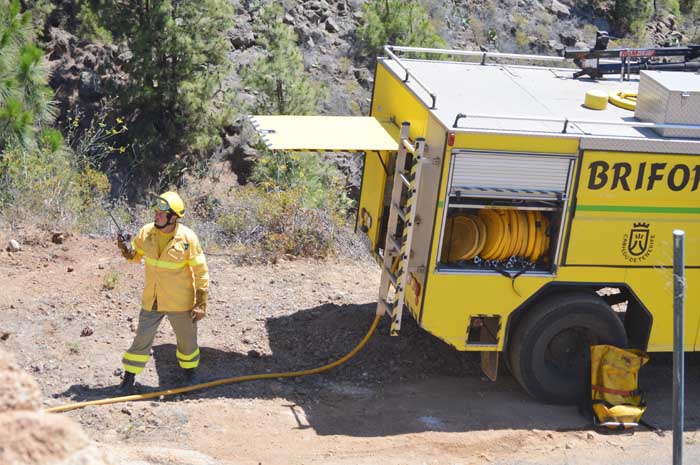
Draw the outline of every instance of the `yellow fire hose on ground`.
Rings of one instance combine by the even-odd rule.
[[[124,402],[142,400],[158,397],[180,394],[192,391],[205,389],[222,385],[262,379],[298,377],[321,373],[336,367],[346,362],[356,355],[367,342],[373,334],[383,313],[378,312],[370,328],[367,333],[358,345],[351,351],[343,357],[333,362],[317,368],[291,372],[258,374],[241,376],[229,378],[178,388],[142,394],[131,395],[63,405],[49,408],[44,412],[57,413],[78,409],[94,405],[103,405]]]

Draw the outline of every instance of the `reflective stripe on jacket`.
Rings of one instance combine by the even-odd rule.
[[[177,224],[173,237],[159,256],[158,251],[158,230],[152,222],[142,228],[132,241],[133,248],[137,252],[132,261],[139,263],[143,257],[145,261],[145,283],[142,298],[142,308],[150,310],[157,299],[157,311],[188,311],[193,308],[195,301],[195,289],[208,290],[209,280],[208,269],[203,251],[196,235],[193,231],[181,224]]]

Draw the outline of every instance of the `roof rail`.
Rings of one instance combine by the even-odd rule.
[[[436,94],[429,89],[422,81],[413,74],[394,52],[409,52],[442,55],[481,57],[481,65],[485,64],[488,58],[502,58],[531,61],[533,60],[544,61],[565,61],[565,57],[558,57],[534,55],[512,54],[507,53],[467,51],[444,49],[401,46],[385,45],[384,50],[387,56],[396,62],[405,72],[404,82],[408,82],[410,77],[422,88],[426,91],[431,98],[432,102],[430,109],[436,109]]]
[[[515,59],[527,61],[535,60],[540,61],[556,61],[563,62],[567,58],[561,57],[538,55],[515,54],[509,53],[472,51],[468,51],[447,49],[429,48],[402,46],[386,45],[385,50],[389,49],[393,51],[404,52],[410,52],[445,55],[460,56],[467,56],[482,57],[482,65],[487,58],[500,58]]]
[[[436,109],[436,97],[435,93],[431,92],[429,88],[419,79],[413,74],[409,70],[397,56],[392,51],[396,47],[389,45],[385,45],[384,48],[385,53],[399,65],[403,69],[405,73],[405,77],[403,82],[407,82],[411,78],[431,96],[432,102],[431,109]]]
[[[562,133],[567,133],[568,124],[589,124],[619,126],[660,129],[671,129],[700,130],[700,125],[661,123],[637,122],[606,121],[578,119],[558,118],[551,118],[532,116],[522,116],[489,114],[476,114],[467,115],[459,112],[456,116],[452,129],[467,129],[458,126],[459,120],[465,118],[493,119],[506,120],[520,120],[562,123],[563,125]]]

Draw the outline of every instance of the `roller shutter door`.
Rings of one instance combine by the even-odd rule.
[[[572,156],[560,155],[526,154],[461,151],[453,151],[450,185],[450,196],[473,196],[506,197],[523,196],[527,197],[561,199],[566,195],[574,160]]]

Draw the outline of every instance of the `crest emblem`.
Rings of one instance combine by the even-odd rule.
[[[623,256],[629,261],[633,263],[642,261],[649,257],[653,249],[655,236],[651,232],[649,223],[640,222],[634,223],[628,234],[623,235],[621,251]]]
[[[649,223],[635,223],[629,234],[628,251],[631,255],[636,257],[642,255],[647,249],[649,241]]]

